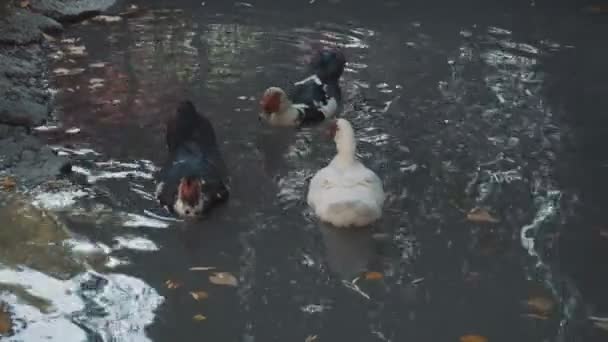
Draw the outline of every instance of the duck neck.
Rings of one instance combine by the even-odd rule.
[[[337,139],[336,138],[336,143],[337,153],[334,160],[338,165],[343,166],[348,166],[354,163],[355,159],[356,149],[356,142],[353,134],[350,134],[350,132],[342,132],[346,134],[344,134]]]

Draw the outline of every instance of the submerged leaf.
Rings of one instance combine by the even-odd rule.
[[[167,280],[165,283],[166,287],[170,289],[176,289],[180,287],[181,287],[181,283],[170,280]]]
[[[201,314],[196,314],[198,315],[193,316],[193,320],[198,321],[202,321],[207,319],[206,316],[205,316]]]
[[[529,307],[539,314],[545,315],[551,312],[554,307],[554,303],[550,298],[544,297],[534,297],[529,299],[526,303]]]
[[[465,335],[460,337],[460,342],[487,342],[488,340],[486,337],[478,335]]]
[[[472,221],[470,222],[485,223],[497,223],[500,221],[499,220],[491,215],[487,210],[480,208],[476,207],[471,210],[467,215],[467,220]]]
[[[366,280],[379,280],[383,278],[383,274],[379,272],[371,271],[370,272],[366,272],[365,275],[364,274]]]
[[[12,328],[12,324],[10,316],[8,312],[8,311],[4,305],[0,304],[0,336],[9,334]]]
[[[238,283],[236,278],[231,274],[227,272],[217,272],[213,275],[209,276],[209,279],[211,283],[218,285],[232,286],[236,287]]]
[[[199,301],[208,298],[208,293],[204,291],[196,291],[194,292],[190,292],[191,296],[196,300]]]
[[[0,188],[2,188],[2,190],[9,191],[13,191],[16,187],[16,182],[14,178],[10,177],[5,177],[1,179],[0,180]]]
[[[318,336],[316,335],[309,335],[305,340],[305,342],[313,342],[318,340]]]

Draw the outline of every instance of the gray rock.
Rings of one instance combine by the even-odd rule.
[[[2,170],[6,173],[17,175],[20,180],[20,184],[30,188],[36,187],[41,184],[64,174],[69,170],[70,160],[63,156],[59,156],[50,149],[42,144],[42,142],[38,141],[39,151],[36,153],[30,150],[23,151],[23,145],[18,142],[8,145],[7,153],[12,153],[12,158],[11,163],[6,170]],[[1,145],[0,153],[4,153],[5,148]]]
[[[60,32],[63,28],[61,24],[54,20],[45,16],[20,9],[16,9],[6,17],[0,19],[0,43],[23,45],[39,42],[42,40],[42,32]]]
[[[20,47],[0,49],[0,84],[0,123],[17,126],[31,127],[43,124],[47,120],[51,110],[50,98],[43,74],[45,70],[43,49],[36,45],[29,45]]]
[[[53,18],[61,22],[68,22],[82,20],[88,17],[97,15],[111,7],[115,2],[115,0],[30,0],[30,5],[33,10]]]
[[[15,86],[11,87],[11,83],[0,78],[0,123],[14,125],[31,127],[40,125],[47,121],[51,108],[49,102],[35,96],[35,91],[33,92],[24,87]]]

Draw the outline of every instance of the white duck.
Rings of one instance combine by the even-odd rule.
[[[370,224],[381,217],[385,196],[382,183],[378,176],[372,171],[363,165],[356,157],[356,142],[353,129],[350,123],[344,119],[338,119],[331,124],[329,131],[336,144],[337,153],[329,165],[318,171],[310,182],[307,201],[315,213],[320,219],[338,227],[363,226]]]

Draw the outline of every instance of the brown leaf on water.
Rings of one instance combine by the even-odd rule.
[[[181,285],[181,284],[182,283],[171,280],[167,280],[165,283],[166,287],[169,289],[176,289],[182,286]]]
[[[487,210],[480,208],[476,207],[471,210],[467,215],[467,220],[478,223],[496,223],[500,222],[497,218],[493,217]]]
[[[19,6],[22,8],[25,8],[29,6],[30,5],[30,1],[28,0],[23,0],[19,2]]]
[[[0,188],[5,191],[11,191],[15,190],[16,186],[16,180],[12,177],[11,177],[8,176],[1,179],[0,180]]]
[[[318,341],[318,336],[316,335],[309,335],[305,340],[305,342],[311,342]]]
[[[465,335],[460,337],[460,342],[488,342],[488,340],[486,337],[478,335]]]
[[[203,300],[208,298],[208,293],[204,291],[193,291],[195,292],[190,292],[191,296],[196,300],[198,301]]]
[[[591,6],[587,6],[583,8],[583,12],[598,14],[604,13],[608,13],[608,6],[604,5],[593,5]]]
[[[218,285],[231,286],[235,287],[239,284],[238,283],[237,279],[231,274],[227,272],[215,272],[214,275],[209,276],[209,281],[214,284]]]
[[[207,319],[207,317],[201,314],[196,314],[198,315],[193,316],[193,320],[198,321],[202,321]]]
[[[12,322],[9,314],[8,311],[4,305],[0,304],[0,336],[9,334],[12,328]]]
[[[537,314],[544,315],[550,314],[555,305],[553,301],[549,298],[545,297],[533,297],[526,301],[527,306],[531,309]]]
[[[366,280],[378,280],[383,279],[383,274],[379,272],[372,271],[364,273],[364,276]]]

